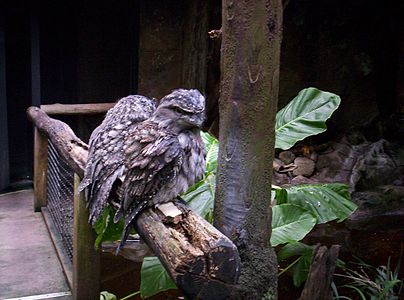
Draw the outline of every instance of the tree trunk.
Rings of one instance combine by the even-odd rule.
[[[274,124],[278,98],[280,49],[282,30],[282,1],[278,0],[234,1],[224,0],[222,4],[222,44],[221,69],[222,73],[221,96],[219,105],[220,125],[220,143],[215,208],[215,226],[234,241],[238,248],[242,262],[242,266],[238,289],[233,298],[254,299],[277,299],[277,263],[275,254],[269,243],[271,231],[271,209],[270,205],[271,189],[272,163],[274,151]]]

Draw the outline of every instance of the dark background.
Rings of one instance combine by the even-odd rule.
[[[158,1],[46,1],[17,1],[2,2],[0,9],[0,143],[1,156],[0,191],[14,184],[30,184],[32,177],[32,162],[33,150],[32,127],[25,117],[25,109],[32,105],[56,103],[81,103],[112,102],[131,93],[139,93],[154,97],[159,97],[176,87],[197,87],[210,96],[219,88],[218,62],[220,53],[206,33],[210,30],[220,28],[221,9],[219,1],[188,1],[180,0]],[[309,86],[336,93],[342,97],[342,105],[332,117],[326,137],[332,138],[337,133],[359,128],[365,131],[369,139],[387,138],[398,139],[400,135],[392,124],[401,120],[404,108],[404,33],[402,1],[326,0],[296,1],[287,1],[284,13],[284,35],[282,45],[279,108],[283,106],[302,89]],[[69,118],[68,122],[79,135],[85,139],[97,121],[86,118]]]

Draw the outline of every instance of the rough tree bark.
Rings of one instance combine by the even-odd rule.
[[[299,300],[331,300],[333,299],[331,287],[332,280],[335,269],[339,251],[340,245],[332,245],[329,249],[325,246],[321,246],[317,244],[313,251],[313,255],[309,274]]]
[[[222,37],[221,66],[222,78],[219,108],[220,120],[220,144],[215,205],[215,226],[233,240],[239,249],[242,265],[238,288],[233,298],[252,299],[277,299],[277,263],[275,254],[269,243],[271,231],[271,209],[270,204],[272,165],[274,146],[274,123],[277,105],[279,78],[280,47],[282,31],[282,0],[235,1],[226,0],[222,1]]]

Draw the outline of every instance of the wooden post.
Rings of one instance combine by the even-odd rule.
[[[313,255],[309,274],[299,300],[332,300],[333,298],[331,288],[332,279],[334,272],[338,256],[340,245],[332,245],[329,249],[325,246],[321,246],[317,244],[313,251]]]
[[[47,137],[38,131],[36,127],[34,129],[34,208],[35,212],[41,211],[41,207],[47,206],[47,195],[46,191],[47,181],[47,171],[48,155],[48,151],[47,147],[48,145],[48,141]]]
[[[95,243],[96,235],[92,227],[88,222],[88,212],[86,206],[85,198],[83,193],[77,194],[77,188],[80,182],[79,176],[75,174],[74,183],[74,221],[73,244],[73,288],[72,292],[74,300],[89,299],[99,299],[100,291],[100,251],[95,249]]]

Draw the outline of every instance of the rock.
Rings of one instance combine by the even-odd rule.
[[[292,163],[287,165],[284,164],[280,159],[274,158],[273,163],[273,168],[276,172],[281,173],[287,173],[293,171],[295,168],[296,170],[296,165]]]
[[[278,172],[280,171],[280,170],[284,165],[284,164],[280,159],[274,158],[273,163],[273,169]]]
[[[400,177],[400,170],[390,154],[386,152],[386,140],[380,140],[377,142],[373,143],[367,147],[367,151],[358,157],[356,162],[352,169],[351,174],[350,183],[356,191],[370,190],[378,186],[389,184]]]
[[[314,171],[315,165],[314,161],[311,160],[311,159],[304,157],[297,157],[294,161],[294,165],[295,163],[296,167],[293,171],[293,176],[298,176],[300,175],[308,177],[312,175]]]
[[[280,173],[276,172],[273,172],[272,181],[273,184],[280,186],[280,185],[289,184],[290,182],[289,177],[285,174]]]
[[[310,159],[314,161],[315,163],[318,159],[318,154],[316,152],[312,152],[310,155]]]
[[[305,177],[301,175],[298,175],[291,180],[291,184],[293,185],[304,184],[308,184],[317,183],[317,182],[309,178]]]
[[[295,159],[295,155],[290,151],[281,151],[279,155],[279,159],[285,163],[283,164],[287,164],[285,165],[292,163]]]

